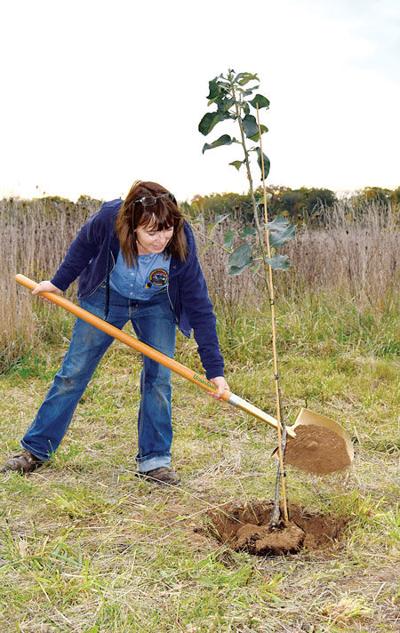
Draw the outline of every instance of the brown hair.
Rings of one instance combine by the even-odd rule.
[[[140,227],[154,226],[161,230],[174,227],[173,235],[165,250],[165,254],[173,256],[181,261],[185,261],[187,254],[187,243],[184,231],[184,218],[173,195],[166,196],[158,198],[152,206],[144,206],[139,200],[146,196],[158,196],[169,193],[167,189],[157,183],[149,181],[135,181],[122,204],[116,219],[115,227],[124,259],[128,266],[133,266],[138,254],[136,234],[136,228]]]

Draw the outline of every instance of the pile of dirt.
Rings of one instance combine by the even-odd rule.
[[[236,551],[245,551],[257,555],[275,555],[293,553],[297,553],[303,548],[311,550],[327,548],[340,538],[348,519],[310,512],[299,506],[291,505],[289,509],[289,523],[277,529],[270,529],[269,523],[273,506],[271,502],[255,502],[251,503],[233,502],[225,505],[217,510],[209,510],[208,515],[211,521],[210,531],[213,535]]]
[[[345,440],[335,432],[325,427],[309,424],[311,425],[300,425],[295,428],[296,438],[288,437],[285,455],[285,463],[292,465],[304,471],[318,475],[323,475],[342,470],[350,466],[352,460],[347,448]]]

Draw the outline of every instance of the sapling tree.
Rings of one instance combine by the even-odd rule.
[[[214,107],[212,111],[204,114],[197,129],[206,136],[212,132],[217,125],[233,122],[238,133],[238,138],[227,133],[223,134],[210,143],[204,143],[203,152],[223,146],[236,145],[241,146],[241,156],[228,163],[238,170],[245,168],[253,210],[254,226],[246,226],[240,231],[239,242],[234,248],[235,236],[231,229],[224,236],[224,245],[231,250],[228,262],[228,274],[238,275],[248,268],[258,268],[262,262],[263,277],[271,308],[272,336],[277,417],[278,421],[278,462],[275,489],[275,502],[270,524],[274,528],[281,526],[280,511],[280,496],[282,492],[283,518],[286,524],[288,520],[287,499],[285,482],[284,455],[286,443],[286,428],[283,415],[276,342],[275,298],[273,279],[273,270],[286,270],[289,266],[288,256],[279,253],[278,249],[294,237],[295,229],[286,218],[279,216],[268,222],[267,197],[265,182],[270,168],[270,160],[263,151],[262,137],[269,129],[260,123],[259,112],[269,108],[270,102],[266,97],[258,92],[259,80],[257,74],[246,72],[237,73],[230,68],[226,75],[222,74],[209,81],[208,106]],[[259,169],[259,178],[262,182],[262,198],[254,185],[253,170],[255,160]]]

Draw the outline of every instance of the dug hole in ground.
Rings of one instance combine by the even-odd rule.
[[[314,513],[298,505],[288,505],[289,521],[285,523],[282,519],[278,528],[272,528],[270,524],[274,503],[257,501],[242,503],[236,500],[208,513],[209,522],[208,530],[210,534],[236,551],[246,551],[251,554],[263,556],[294,554],[305,548],[311,550],[329,548],[342,537],[344,529],[350,519]],[[288,438],[285,456],[285,462],[315,475],[323,476],[349,467],[353,457],[352,451],[345,439],[327,428],[311,425],[297,426],[295,438]]]

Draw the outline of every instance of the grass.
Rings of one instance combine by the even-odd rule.
[[[3,476],[0,492],[0,631],[95,632],[197,633],[222,632],[256,633],[309,631],[315,633],[392,632],[400,629],[400,587],[398,577],[400,546],[399,486],[400,420],[399,359],[389,341],[396,341],[396,320],[379,332],[377,319],[361,323],[350,307],[341,306],[329,317],[328,303],[321,302],[306,320],[306,306],[284,312],[281,321],[281,368],[286,414],[290,420],[304,404],[341,422],[356,440],[356,460],[352,472],[319,479],[290,469],[288,478],[290,500],[315,511],[350,517],[344,540],[328,550],[272,559],[258,558],[229,550],[207,534],[207,509],[231,500],[270,499],[275,472],[270,456],[275,444],[274,431],[226,405],[218,404],[180,378],[174,377],[174,462],[183,480],[181,488],[161,489],[135,477],[136,421],[140,364],[135,354],[115,343],[85,393],[71,428],[51,465],[26,478],[14,474]],[[59,343],[37,349],[18,362],[0,380],[1,403],[0,431],[2,460],[18,447],[19,439],[41,401],[65,350]],[[222,318],[220,330],[231,390],[271,412],[274,403],[269,356],[269,327],[256,312],[244,316],[238,309],[235,331],[225,332]],[[177,358],[194,367],[198,366],[193,341],[179,340]]]
[[[400,354],[398,285],[400,280],[399,233],[399,215],[397,207],[371,200],[361,207],[350,200],[341,200],[332,208],[320,209],[323,224],[305,224],[299,227],[296,238],[285,246],[292,265],[290,271],[275,276],[277,290],[288,303],[280,314],[280,338],[292,347],[294,339],[308,353],[311,340],[319,342],[326,352],[334,351],[336,343],[353,347],[362,342],[381,357],[396,357]],[[33,348],[59,342],[62,335],[67,336],[67,318],[52,306],[30,296],[29,292],[15,283],[15,273],[22,273],[36,281],[52,278],[77,232],[89,215],[99,209],[99,201],[82,198],[77,203],[53,198],[29,201],[14,199],[0,200],[0,295],[0,372],[7,371]],[[259,340],[259,318],[250,320],[251,330],[245,320],[248,316],[239,306],[249,307],[259,304],[264,288],[260,278],[249,269],[239,276],[227,276],[228,254],[224,245],[224,235],[229,228],[237,237],[243,227],[231,219],[215,225],[207,225],[202,217],[193,213],[192,222],[210,294],[224,321],[224,348],[253,348],[252,361],[259,363],[264,352],[265,340]],[[329,343],[326,336],[326,319],[330,322],[332,336]],[[75,298],[76,288],[68,289],[69,298]],[[237,338],[244,325],[246,337]],[[247,343],[257,340],[262,344],[257,347]],[[332,308],[338,322],[332,320]]]

